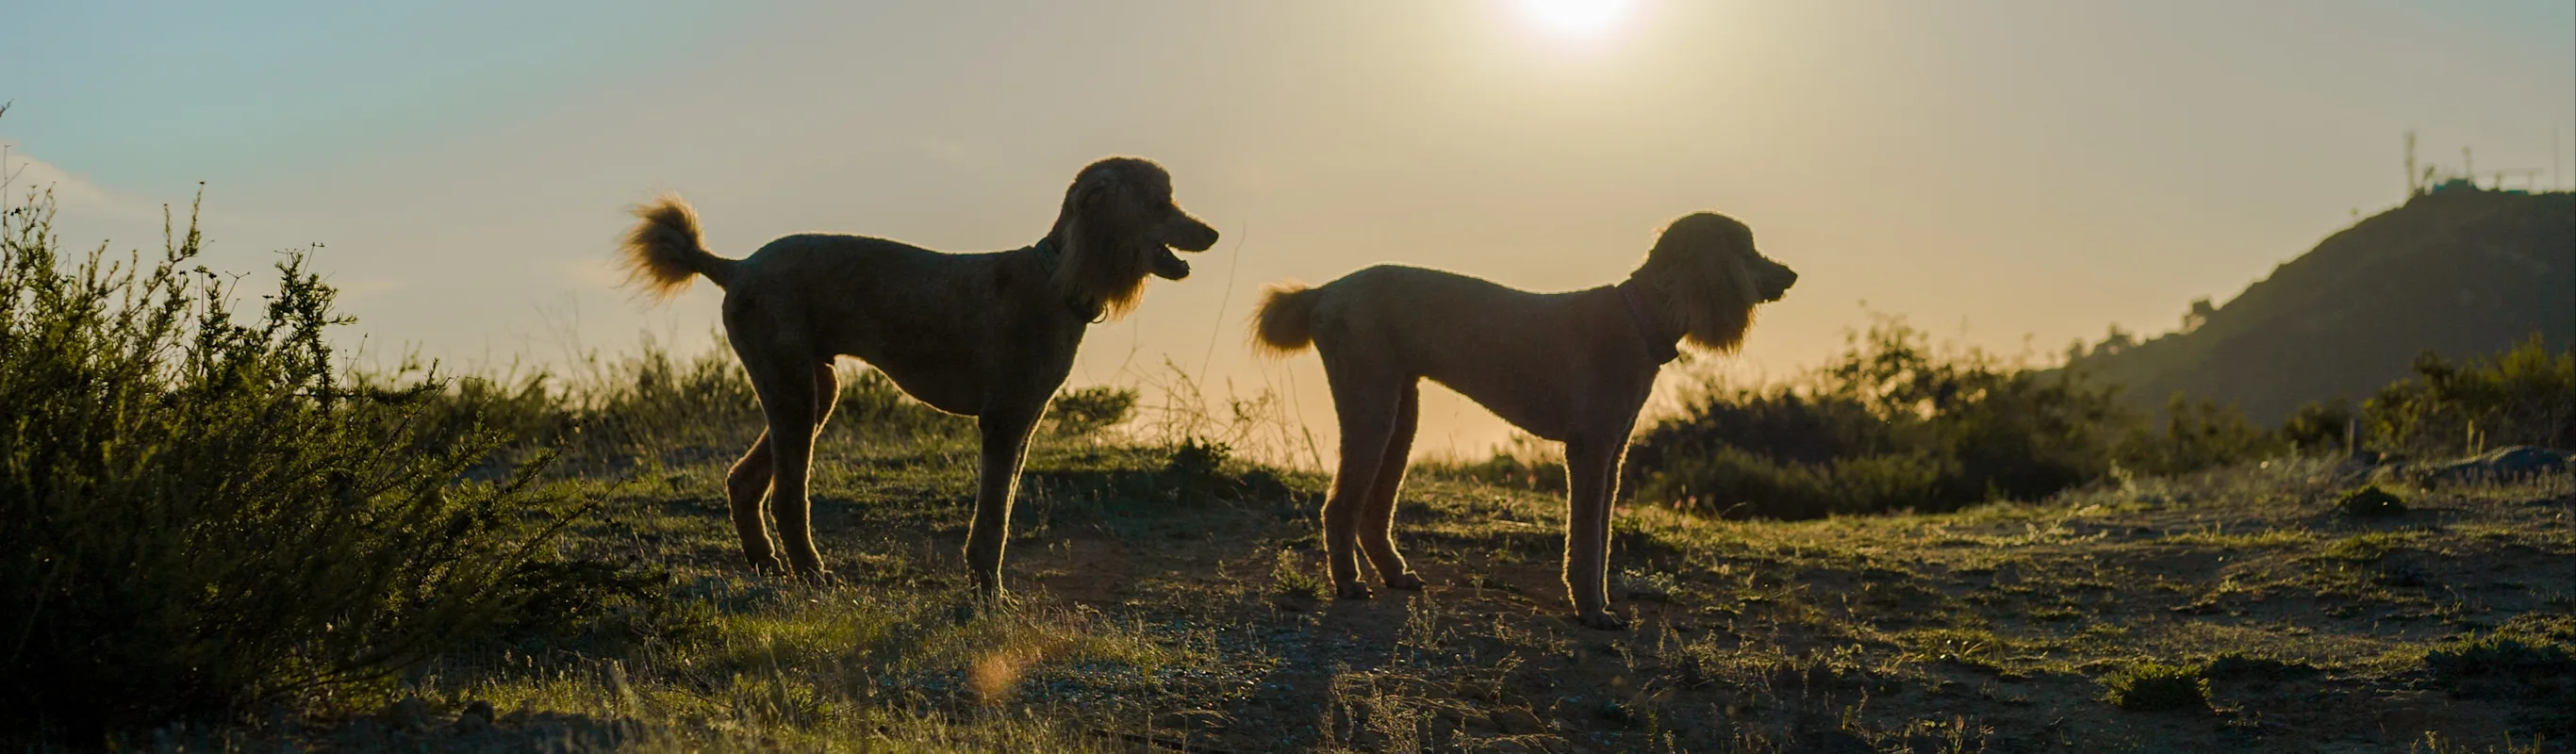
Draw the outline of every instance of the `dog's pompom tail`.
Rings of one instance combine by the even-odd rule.
[[[729,284],[737,261],[719,257],[704,248],[697,216],[693,208],[677,195],[665,194],[632,209],[639,222],[624,236],[619,255],[631,283],[656,299],[666,299],[686,289],[695,275],[704,275],[721,288]]]
[[[1253,340],[1255,346],[1273,356],[1287,356],[1312,345],[1311,319],[1321,291],[1292,281],[1272,284],[1266,287],[1253,321]]]

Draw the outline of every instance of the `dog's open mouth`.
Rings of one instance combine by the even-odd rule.
[[[1169,246],[1157,246],[1152,264],[1152,274],[1168,280],[1182,280],[1190,274],[1191,268],[1187,262],[1178,257]]]

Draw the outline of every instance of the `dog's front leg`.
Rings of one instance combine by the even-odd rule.
[[[1626,621],[1609,611],[1606,593],[1606,568],[1609,546],[1609,522],[1619,457],[1624,449],[1623,441],[1569,441],[1566,447],[1569,489],[1568,532],[1563,576],[1580,620],[1584,625],[1597,629],[1614,630],[1626,628]]]
[[[1002,595],[1001,568],[1015,492],[1030,435],[1044,407],[1043,399],[1034,406],[1013,406],[987,410],[978,417],[981,446],[977,507],[971,523],[966,550],[969,572],[980,598],[997,601]]]

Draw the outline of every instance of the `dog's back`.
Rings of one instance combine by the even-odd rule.
[[[777,325],[751,328],[774,337],[800,338],[817,351],[851,355],[878,367],[911,394],[938,409],[973,414],[998,359],[1028,359],[1043,363],[1069,360],[1080,339],[1086,320],[1049,314],[1066,308],[1050,284],[1042,261],[1029,255],[1004,252],[948,253],[874,237],[831,234],[801,234],[777,238],[740,262],[726,291],[724,311],[729,332],[744,320],[761,319]],[[973,345],[1007,341],[1007,349],[976,350]]]
[[[918,295],[937,295],[942,281],[973,276],[971,268],[989,266],[999,261],[1000,253],[946,253],[883,238],[842,234],[807,233],[783,236],[764,245],[738,263],[735,284],[750,289],[812,291],[816,298],[844,301],[897,299],[895,308],[921,308],[901,306],[900,299]]]
[[[1565,294],[1544,294],[1525,291],[1449,271],[1399,265],[1379,265],[1359,270],[1306,292],[1313,299],[1305,317],[1308,335],[1323,347],[1331,343],[1366,339],[1382,347],[1419,351],[1435,348],[1443,342],[1470,341],[1484,347],[1541,335],[1530,330],[1555,326],[1569,300]]]
[[[1632,359],[1615,359],[1621,349],[1643,350],[1643,342],[1628,330],[1617,300],[1606,288],[1557,293],[1529,292],[1453,272],[1398,265],[1369,267],[1315,288],[1273,287],[1255,316],[1256,341],[1275,354],[1293,353],[1311,344],[1322,355],[1328,372],[1406,379],[1425,377],[1449,386],[1539,436],[1555,436],[1567,424],[1576,385],[1597,384],[1604,369],[1627,373]],[[1631,377],[1611,382],[1651,382],[1651,368]]]

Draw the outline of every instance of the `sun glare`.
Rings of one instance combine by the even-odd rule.
[[[1633,0],[1516,0],[1524,14],[1534,23],[1551,32],[1574,37],[1599,37],[1610,31],[1626,19],[1634,5]]]

